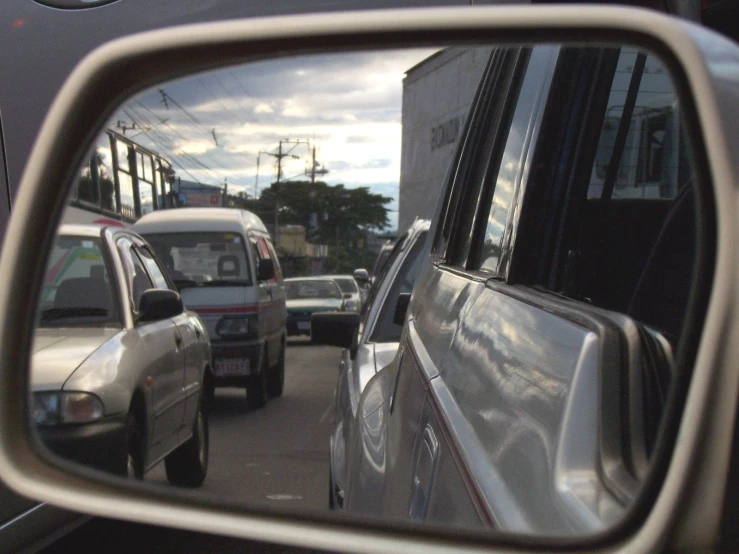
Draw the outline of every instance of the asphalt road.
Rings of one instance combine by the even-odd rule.
[[[263,410],[251,410],[247,407],[244,389],[217,389],[215,403],[210,419],[210,456],[208,474],[201,490],[210,495],[254,506],[271,505],[303,511],[328,511],[329,436],[332,428],[334,395],[340,352],[339,348],[312,346],[304,339],[290,340],[287,351],[285,391],[280,399],[271,399]],[[102,519],[94,519],[44,550],[42,554],[59,554],[69,552],[84,552],[101,549],[109,554],[120,552],[196,553],[241,552],[301,553],[307,551],[143,525],[137,525]],[[147,474],[146,481],[167,486],[163,463]]]

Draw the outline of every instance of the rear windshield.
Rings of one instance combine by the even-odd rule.
[[[41,327],[83,327],[118,326],[122,325],[109,262],[103,253],[100,238],[70,236],[58,236],[53,247],[45,275],[38,320]]]
[[[342,295],[341,291],[336,283],[331,280],[306,279],[297,281],[285,281],[287,299],[315,299],[319,298],[336,299],[341,299]]]
[[[251,273],[243,236],[236,233],[212,232],[187,232],[183,233],[160,233],[144,235],[167,270],[171,278],[180,289],[186,287],[202,287],[232,285],[251,285]]]
[[[338,285],[342,292],[343,293],[357,293],[358,289],[356,283],[353,278],[335,278],[334,280]]]

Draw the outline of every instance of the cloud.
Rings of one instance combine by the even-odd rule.
[[[347,187],[368,186],[373,191],[397,199],[400,167],[402,82],[406,71],[436,50],[419,50],[378,51],[285,58],[221,69],[163,84],[139,95],[115,114],[111,124],[120,119],[130,125],[135,122],[143,131],[133,139],[173,160],[178,175],[185,179],[220,185],[227,179],[230,188],[254,193],[254,183],[260,191],[275,180],[280,141],[299,140],[299,144],[283,142],[282,179],[305,178],[315,146],[317,162],[328,171],[321,179],[331,184],[344,183]],[[397,210],[397,200],[393,200],[391,209]]]

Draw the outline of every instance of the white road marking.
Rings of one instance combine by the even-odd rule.
[[[267,495],[267,498],[271,500],[281,501],[298,500],[303,500],[303,497],[301,495],[279,494],[275,494],[271,495]]]

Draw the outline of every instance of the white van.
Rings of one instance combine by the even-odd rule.
[[[134,229],[148,241],[165,265],[178,289],[187,308],[197,312],[205,323],[210,336],[216,386],[246,387],[248,403],[254,407],[263,407],[268,396],[281,396],[284,385],[286,322],[285,289],[279,263],[268,233],[262,221],[253,213],[243,210],[224,208],[182,208],[152,212],[135,222]]]

